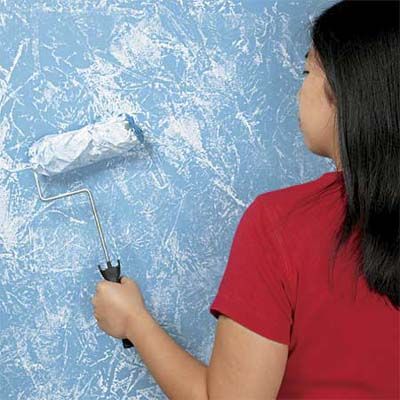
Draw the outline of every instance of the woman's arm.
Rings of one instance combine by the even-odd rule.
[[[158,384],[170,400],[207,400],[207,366],[192,356],[176,343],[159,325],[152,317],[149,312],[145,311],[135,317],[134,330],[129,331],[128,338],[134,345],[136,349],[139,353],[143,361]]]
[[[209,367],[197,360],[175,343],[146,310],[134,319],[135,332],[129,333],[128,337],[135,346],[149,370],[161,388],[171,400],[203,400],[214,399],[221,400],[244,399],[260,400],[276,398],[285,372],[288,355],[288,345],[271,340],[258,334],[226,316],[221,314],[217,322],[215,341]]]
[[[156,322],[145,307],[138,288],[134,281],[124,277],[120,284],[104,281],[99,282],[93,299],[94,313],[101,329],[116,338],[128,338],[135,346],[153,377],[170,400],[222,400],[243,399],[262,400],[275,398],[282,382],[288,356],[288,345],[269,339],[268,335],[283,337],[281,332],[274,331],[271,327],[277,326],[261,318],[262,313],[250,314],[244,304],[233,297],[221,296],[217,307],[224,313],[232,316],[236,322],[223,314],[218,317],[212,354],[208,366],[197,360],[172,340],[169,336]]]

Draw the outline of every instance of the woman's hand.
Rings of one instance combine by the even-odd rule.
[[[117,283],[105,280],[100,282],[96,285],[96,292],[92,299],[94,315],[101,330],[116,338],[122,339],[128,337],[129,330],[134,329],[135,319],[147,312],[139,286],[133,280],[126,277],[121,277],[121,283]]]

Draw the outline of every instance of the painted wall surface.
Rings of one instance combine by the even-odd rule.
[[[120,258],[123,273],[139,282],[148,310],[173,339],[201,361],[208,363],[212,348],[216,321],[208,309],[215,295],[227,261],[233,235],[244,210],[258,194],[311,180],[334,168],[332,161],[309,152],[298,126],[296,94],[301,85],[304,56],[309,47],[308,23],[330,3],[322,0],[248,0],[132,1],[124,0],[0,0],[0,400],[79,399],[166,399],[134,349],[123,349],[121,341],[108,336],[98,328],[90,302],[100,275],[96,265],[104,259],[91,211],[85,195],[45,204],[39,198],[27,160],[28,147],[43,135],[75,129],[121,112],[132,114],[151,145],[151,153],[141,149],[132,156],[112,160],[43,181],[46,196],[87,186],[93,192],[112,259]]]

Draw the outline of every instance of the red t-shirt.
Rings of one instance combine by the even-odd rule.
[[[217,318],[221,313],[262,336],[289,345],[287,365],[277,399],[296,398],[311,399],[400,399],[400,351],[399,347],[400,313],[385,296],[381,296],[369,290],[364,277],[357,278],[355,274],[357,264],[354,256],[359,248],[349,246],[357,242],[354,234],[338,254],[332,277],[334,286],[329,286],[328,276],[329,268],[328,256],[333,247],[335,230],[339,227],[345,208],[345,196],[342,171],[332,171],[324,174],[315,180],[258,195],[245,211],[235,233],[227,265],[216,296],[210,307],[211,314]],[[325,193],[310,199],[306,197],[322,189],[326,189]],[[305,206],[300,206],[308,200]]]

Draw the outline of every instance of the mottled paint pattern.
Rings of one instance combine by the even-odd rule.
[[[86,195],[44,204],[38,197],[31,171],[27,170],[27,152],[31,144],[44,135],[71,130],[121,112],[134,115],[150,146],[126,158],[114,159],[68,174],[42,180],[46,196],[86,186],[93,191],[112,259],[120,258],[123,272],[139,283],[149,311],[178,343],[205,363],[211,355],[216,320],[208,312],[226,264],[233,235],[243,211],[259,193],[314,179],[333,166],[331,161],[309,153],[298,127],[296,94],[301,84],[304,56],[310,42],[306,30],[309,20],[329,4],[322,0],[248,0],[134,1],[110,0],[0,0],[0,400],[37,400],[166,399],[134,349],[123,349],[122,343],[100,331],[92,314],[91,297],[101,277],[96,265],[104,259]]]

